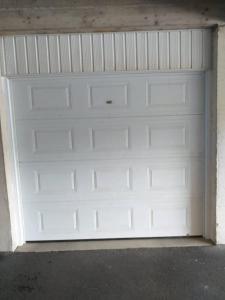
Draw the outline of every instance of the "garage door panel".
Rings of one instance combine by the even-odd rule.
[[[188,207],[186,203],[178,204],[172,204],[162,207],[162,205],[157,207],[148,205],[138,206],[130,202],[129,205],[116,203],[112,207],[112,204],[107,205],[103,204],[93,205],[80,205],[70,204],[66,203],[54,203],[54,210],[50,204],[26,204],[24,207],[26,235],[26,240],[30,241],[35,240],[49,240],[80,239],[103,238],[143,237],[165,236],[165,230],[168,236],[175,236],[186,235],[190,233]]]
[[[103,202],[116,201],[119,199],[124,202],[131,200],[135,200],[140,203],[143,202],[159,202],[182,201],[183,198],[190,199],[194,197],[201,197],[203,193],[203,174],[202,161],[198,159],[177,159],[142,160],[110,161],[99,161],[56,163],[46,163],[20,164],[21,184],[22,189],[23,201],[28,202],[41,202],[48,201],[52,202],[69,201],[85,202],[90,201],[99,201]]]
[[[203,141],[204,137],[203,120],[202,116],[194,116],[175,117],[145,118],[108,119],[96,120],[61,120],[61,122],[55,121],[17,121],[17,139],[20,161],[39,161],[80,159],[111,158],[150,156],[187,155],[199,155],[203,149]]]
[[[12,93],[15,110],[16,119],[38,119],[61,118],[107,117],[130,116],[162,115],[200,113],[204,112],[204,75],[200,73],[187,74],[181,73],[157,73],[145,75],[127,74],[101,76],[95,75],[95,79],[90,77],[62,77],[30,79],[24,79],[12,81]]]

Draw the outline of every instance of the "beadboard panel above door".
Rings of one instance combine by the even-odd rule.
[[[197,29],[192,30],[153,31],[145,32],[123,32],[101,33],[68,34],[48,35],[40,35],[8,36],[0,37],[0,71],[2,76],[8,76],[32,74],[49,74],[68,73],[130,71],[173,70],[206,70],[211,68],[211,29]]]

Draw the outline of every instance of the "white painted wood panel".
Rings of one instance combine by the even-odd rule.
[[[182,70],[206,70],[211,68],[211,33],[210,29],[197,29],[193,30],[182,30],[139,32],[109,33],[104,33],[100,34],[96,33],[47,35],[6,36],[0,38],[0,58],[1,72],[3,76],[22,74],[51,74],[76,72],[115,71]]]
[[[108,73],[89,76],[51,76],[14,79],[10,80],[12,111],[14,115],[13,120],[21,196],[23,204],[26,240],[51,240],[136,237],[202,235],[202,216],[204,196],[204,76],[201,72],[179,73],[157,73],[136,73],[112,75]],[[131,34],[126,42],[136,43],[139,38],[147,38],[143,35]],[[82,38],[82,45],[90,43],[93,37],[89,34]],[[116,45],[113,35],[96,36],[104,41],[109,38]],[[94,52],[87,50],[86,55],[94,65]],[[137,55],[136,63],[140,62],[139,53],[130,49],[129,56]],[[88,66],[81,60],[81,69]],[[112,66],[109,58],[107,66]],[[147,62],[141,60],[142,66]],[[108,58],[112,56],[108,50]],[[177,34],[173,39],[178,40]]]

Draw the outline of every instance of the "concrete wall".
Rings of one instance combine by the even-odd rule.
[[[9,208],[8,198],[6,185],[5,168],[3,155],[3,151],[1,133],[0,134],[0,251],[7,251],[11,250],[12,246],[11,229],[10,219]]]
[[[217,168],[216,179],[217,177],[216,191],[217,189],[216,198],[216,239],[217,243],[221,244],[225,244],[225,27],[220,27],[218,31],[217,57],[217,93],[217,165],[216,163]]]
[[[108,0],[42,0],[0,0],[0,34],[19,33],[48,33],[52,32],[56,33],[69,32],[94,32],[117,31],[131,31],[161,29],[194,28],[198,28],[207,26],[222,25],[225,21],[225,1],[221,0],[188,0],[168,0],[122,0],[118,1]]]

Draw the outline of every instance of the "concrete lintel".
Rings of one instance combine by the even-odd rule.
[[[43,1],[35,1],[35,7],[31,5],[31,1],[21,1],[17,6],[10,0],[8,5],[2,5],[0,0],[0,35],[11,34],[40,33],[85,32],[124,31],[153,30],[167,29],[198,28],[208,27],[225,24],[225,2],[220,0],[210,1],[174,1],[176,0],[167,1],[163,0],[159,1],[134,0],[111,1],[83,1],[85,2],[77,1],[74,5],[74,1],[61,1],[61,6],[57,0],[55,5],[50,1],[46,1],[45,6]]]

